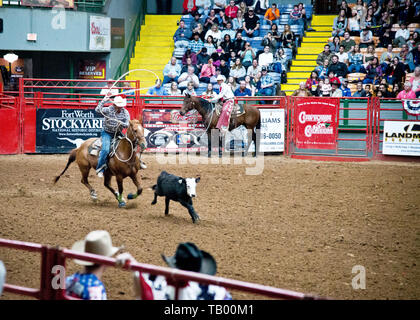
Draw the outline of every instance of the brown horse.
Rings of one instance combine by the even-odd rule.
[[[126,204],[123,198],[123,178],[130,177],[137,188],[136,194],[129,194],[127,199],[135,199],[143,192],[137,177],[137,173],[140,168],[140,161],[134,151],[138,145],[143,152],[146,146],[146,141],[144,135],[144,129],[138,120],[130,120],[127,131],[126,138],[120,140],[114,156],[109,159],[107,168],[104,173],[104,186],[109,189],[119,202],[119,207],[124,207]],[[88,180],[89,173],[91,168],[96,168],[98,157],[90,154],[88,149],[97,138],[92,138],[87,140],[78,148],[71,150],[67,165],[61,174],[54,179],[55,184],[66,171],[72,162],[76,161],[82,174],[82,178],[81,182],[87,187],[93,200],[97,200],[97,193],[89,183]],[[118,193],[110,185],[111,177],[115,175],[118,186]]]
[[[183,117],[189,110],[195,109],[201,115],[207,131],[208,143],[208,156],[211,157],[211,131],[216,128],[219,118],[215,111],[215,106],[203,98],[186,95],[184,99],[182,109],[181,107],[180,113]],[[247,152],[253,140],[256,149],[255,156],[257,155],[258,145],[257,147],[256,131],[253,129],[260,129],[261,122],[260,117],[260,112],[256,107],[252,106],[244,105],[244,109],[245,113],[237,117],[234,115],[231,116],[229,127],[229,131],[230,131],[242,125],[248,130],[248,145],[246,149]],[[221,149],[222,141],[219,129],[219,156],[222,155]],[[243,151],[241,155],[245,155]]]

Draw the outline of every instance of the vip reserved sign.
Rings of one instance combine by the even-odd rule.
[[[92,110],[50,109],[38,109],[36,115],[36,153],[66,153],[82,144],[86,140],[93,137],[99,137],[102,130],[103,117],[99,115]]]
[[[420,156],[420,122],[385,121],[384,124],[383,149],[382,151],[384,155],[391,155],[414,156]]]

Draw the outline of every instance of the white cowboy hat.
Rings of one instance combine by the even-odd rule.
[[[225,77],[222,75],[218,75],[216,79],[216,81],[225,81]]]
[[[119,107],[125,107],[127,104],[127,100],[124,98],[120,96],[116,96],[113,101],[114,104]]]
[[[114,255],[124,247],[113,247],[111,237],[107,231],[103,230],[96,230],[91,232],[86,236],[84,240],[81,240],[74,243],[71,250],[76,251],[83,253],[88,253],[106,256],[110,257]],[[74,259],[75,263],[85,266],[91,266],[95,263],[86,261]]]

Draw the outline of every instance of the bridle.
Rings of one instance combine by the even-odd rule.
[[[113,152],[118,160],[121,162],[125,163],[131,160],[132,157],[134,153],[134,151],[137,146],[141,146],[139,142],[139,139],[145,138],[144,135],[143,135],[139,137],[137,136],[132,128],[131,124],[130,124],[125,135],[123,135],[123,138],[119,140],[117,144],[115,146],[114,144],[114,148]],[[131,151],[130,157],[127,159],[120,159],[116,151],[117,151],[118,147],[120,143],[123,139],[127,140],[130,143]],[[135,138],[134,143],[127,137],[129,129],[132,133]],[[118,130],[117,130],[114,136],[114,140],[115,139],[117,134]]]

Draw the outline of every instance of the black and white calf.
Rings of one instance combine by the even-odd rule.
[[[192,200],[196,195],[196,185],[200,180],[200,178],[184,178],[180,177],[170,174],[165,171],[162,171],[157,180],[157,184],[152,187],[154,191],[154,199],[151,204],[153,205],[157,203],[157,196],[165,196],[165,215],[169,215],[169,204],[170,200],[176,201],[188,209],[188,211],[194,223],[200,219],[198,215],[195,211],[193,207]]]

